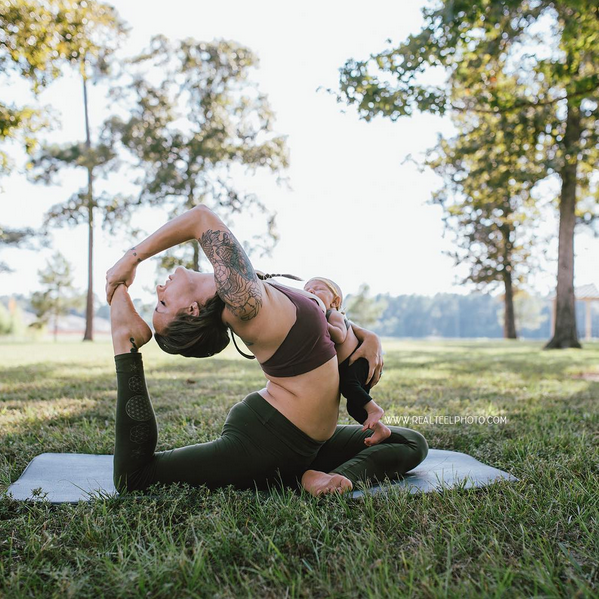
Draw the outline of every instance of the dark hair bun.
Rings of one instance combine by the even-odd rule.
[[[161,349],[167,353],[198,358],[208,357],[220,353],[230,342],[227,326],[222,321],[222,315],[225,305],[220,296],[216,295],[202,307],[198,316],[182,313],[178,314],[168,326],[163,335],[156,334],[155,339]]]

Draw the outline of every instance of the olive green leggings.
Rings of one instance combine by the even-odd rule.
[[[157,424],[145,382],[141,353],[115,355],[117,375],[116,439],[114,461],[114,482],[119,491],[143,490],[155,483],[170,483],[183,482],[195,486],[205,485],[210,488],[232,485],[239,489],[262,488],[281,484],[297,487],[303,473],[309,469],[339,473],[354,482],[392,479],[414,468],[424,460],[428,452],[427,442],[420,433],[406,428],[391,427],[392,435],[382,443],[372,447],[364,446],[364,440],[372,431],[362,432],[360,425],[339,425],[331,438],[323,442],[314,440],[298,428],[267,402],[257,393],[252,393],[232,408],[227,417],[220,436],[217,440],[155,453],[157,438]]]

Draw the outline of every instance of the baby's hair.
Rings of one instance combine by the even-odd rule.
[[[323,277],[312,277],[308,280],[317,280],[323,282],[335,296],[339,298],[340,300],[339,312],[345,315],[345,310],[342,309],[343,297],[342,291],[338,285],[333,281],[327,278]]]

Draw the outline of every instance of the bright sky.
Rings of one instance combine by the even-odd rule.
[[[442,251],[452,249],[450,238],[444,238],[441,208],[427,204],[439,181],[431,172],[421,172],[411,163],[402,163],[408,154],[416,156],[436,143],[437,134],[452,132],[448,120],[421,114],[394,122],[380,118],[368,123],[359,120],[352,108],[346,109],[318,87],[337,88],[338,70],[349,57],[361,58],[384,47],[386,38],[400,41],[419,29],[422,2],[310,0],[295,4],[276,1],[199,2],[195,0],[119,0],[112,3],[131,29],[126,51],[132,55],[145,47],[152,35],[163,34],[171,38],[193,37],[199,40],[231,39],[250,47],[261,59],[254,78],[267,96],[276,115],[275,132],[286,135],[292,163],[287,173],[291,187],[277,186],[273,175],[264,174],[240,181],[246,191],[256,192],[269,208],[276,211],[281,240],[271,259],[253,257],[254,266],[267,272],[291,272],[307,278],[320,275],[336,279],[346,294],[355,292],[361,283],[368,282],[373,293],[407,294],[464,293],[472,290],[455,284],[462,273]],[[45,212],[52,204],[68,199],[85,181],[85,172],[63,175],[60,186],[48,187],[28,184],[21,173],[3,180],[1,223],[10,226],[40,226]],[[83,139],[83,106],[79,79],[66,77],[54,83],[41,99],[62,114],[63,126],[48,137],[53,143]],[[18,270],[13,274],[0,274],[1,293],[28,293],[38,287],[36,272],[52,251],[3,250],[1,258]],[[53,246],[63,252],[75,267],[77,286],[86,289],[87,234],[84,225],[73,229],[59,229],[54,233]],[[105,272],[134,241],[124,236],[109,236],[98,228],[96,233],[94,286],[102,298]],[[599,241],[583,232],[576,237],[576,284],[599,283],[596,267]],[[547,293],[555,286],[557,232],[555,218],[549,217],[543,228],[555,241],[548,243],[547,271],[532,280],[536,292]],[[154,265],[141,265],[132,295],[147,300],[156,278]],[[149,232],[164,222],[166,213],[156,208],[139,212],[134,223]],[[102,90],[94,87],[90,93],[92,124],[99,125],[108,112]],[[249,239],[264,226],[241,218],[232,229],[240,240]],[[16,99],[22,97],[19,85],[12,88]],[[120,175],[123,188],[129,184],[125,174]]]

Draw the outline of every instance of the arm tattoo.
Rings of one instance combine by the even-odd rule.
[[[136,247],[134,247],[129,251],[132,251],[134,257],[135,255],[136,259],[137,264],[141,263],[143,261],[138,257],[137,256]]]
[[[257,315],[262,305],[262,290],[255,272],[245,252],[237,240],[230,232],[218,230],[207,230],[198,241],[214,269],[214,273],[218,294],[233,313],[243,321],[249,321]]]

